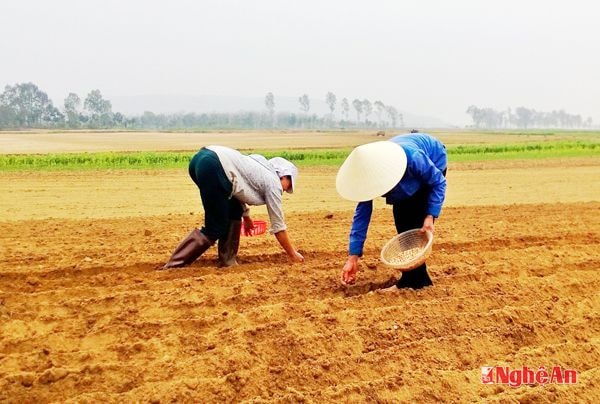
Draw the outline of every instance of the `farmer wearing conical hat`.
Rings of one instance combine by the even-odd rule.
[[[356,147],[347,158],[339,169],[336,180],[336,187],[339,194],[346,199],[358,202],[354,215],[349,238],[349,256],[342,270],[342,284],[352,284],[356,281],[359,259],[362,255],[373,208],[373,199],[379,196],[386,197],[386,203],[392,205],[396,231],[400,233],[410,229],[419,228],[423,231],[434,231],[434,221],[440,214],[446,191],[447,154],[444,145],[437,139],[427,134],[419,132],[395,136],[389,140],[370,143]],[[403,273],[395,286],[399,288],[409,288],[418,289],[432,285],[425,262],[421,266]]]
[[[192,231],[177,247],[163,268],[181,267],[192,263],[218,240],[218,253],[220,265],[225,266],[237,265],[236,261],[243,218],[246,235],[255,227],[249,213],[248,205],[266,205],[270,220],[271,227],[270,231],[276,238],[292,262],[301,262],[305,259],[293,246],[288,235],[282,208],[282,191],[292,193],[295,187],[298,171],[295,165],[284,158],[276,157],[269,160],[258,154],[244,155],[238,151],[224,146],[208,146],[202,148],[191,160],[189,166],[189,175],[199,189],[205,215],[204,227]]]

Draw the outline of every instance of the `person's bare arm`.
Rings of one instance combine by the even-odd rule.
[[[292,245],[286,230],[283,230],[276,233],[275,232],[275,236],[282,247],[286,252],[289,258],[293,262],[304,262],[304,257],[294,249],[293,245]]]

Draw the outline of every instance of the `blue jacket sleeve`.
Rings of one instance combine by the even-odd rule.
[[[413,155],[414,163],[414,168],[423,183],[427,184],[431,190],[428,200],[427,213],[436,218],[440,215],[446,192],[446,180],[443,174],[425,154],[421,152],[418,152]]]
[[[364,243],[366,239],[368,227],[370,222],[373,208],[373,201],[366,201],[364,202],[359,202],[356,208],[351,229],[349,240],[349,255],[355,255],[362,256]]]

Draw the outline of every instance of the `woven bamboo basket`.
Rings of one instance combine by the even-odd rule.
[[[423,264],[430,255],[432,250],[433,236],[432,232],[421,232],[420,229],[412,229],[399,234],[395,236],[385,244],[381,252],[381,261],[386,265],[403,271],[407,271],[415,268]]]

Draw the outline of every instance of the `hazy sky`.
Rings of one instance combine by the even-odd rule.
[[[59,104],[71,90],[83,97],[92,89],[99,88],[105,96],[161,94],[263,96],[270,90],[277,96],[299,96],[305,93],[313,99],[324,99],[325,93],[332,90],[339,98],[379,100],[411,113],[434,115],[457,125],[471,122],[464,111],[471,104],[496,108],[526,106],[542,110],[563,109],[600,121],[600,4],[595,1],[489,0],[363,0],[164,0],[1,0],[0,5],[0,86],[33,81]]]

